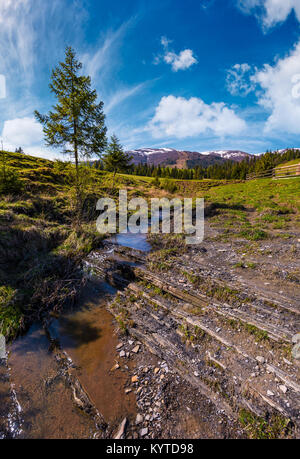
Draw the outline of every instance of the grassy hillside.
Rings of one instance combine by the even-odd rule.
[[[97,200],[103,196],[117,197],[117,190],[111,190],[111,174],[83,165],[84,189],[82,219],[80,227],[74,224],[75,201],[74,166],[70,163],[43,159],[15,153],[5,153],[6,170],[14,171],[21,185],[17,192],[0,194],[0,332],[12,338],[34,320],[47,320],[48,315],[59,311],[66,301],[73,301],[82,281],[80,263],[83,256],[99,245],[102,238],[96,231],[95,223],[97,214],[95,209]],[[299,227],[300,199],[300,179],[279,181],[263,180],[240,182],[208,180],[198,181],[171,180],[161,179],[158,184],[151,178],[119,174],[116,181],[117,188],[127,188],[129,197],[142,196],[147,199],[154,196],[204,197],[215,209],[211,218],[212,223],[225,229],[224,236],[251,239],[270,237],[288,237],[289,233]]]

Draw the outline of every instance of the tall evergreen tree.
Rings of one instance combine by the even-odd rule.
[[[105,121],[105,116],[103,112],[103,101],[97,102],[97,92],[91,88],[91,78],[88,76],[79,75],[83,65],[76,59],[76,55],[74,51],[71,47],[67,47],[65,53],[65,61],[59,63],[57,67],[52,71],[50,89],[58,101],[48,115],[43,115],[36,111],[35,112],[36,119],[44,125],[43,129],[47,146],[59,147],[63,147],[63,153],[70,153],[74,160],[76,169],[76,184],[77,210],[80,209],[81,200],[80,173],[79,168],[80,160],[88,159],[94,155],[101,156],[107,144]]]
[[[131,161],[132,157],[125,153],[116,135],[112,135],[111,140],[106,151],[103,157],[103,161],[105,169],[113,173],[113,184],[112,188],[114,188],[115,181],[115,177],[117,172],[123,172],[131,170]]]

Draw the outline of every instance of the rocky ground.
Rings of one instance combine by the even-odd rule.
[[[76,409],[77,423],[83,437],[127,439],[148,438],[164,439],[193,438],[300,438],[300,295],[299,262],[300,242],[297,229],[288,238],[275,236],[250,242],[240,237],[228,237],[222,229],[208,221],[205,239],[201,245],[186,247],[182,236],[149,236],[153,250],[148,254],[105,241],[99,250],[90,253],[83,263],[90,279],[104,280],[118,289],[105,304],[114,319],[114,344],[109,353],[109,369],[105,378],[119,386],[120,398],[128,399],[128,412],[111,422],[107,421],[94,402],[92,393],[82,383],[82,372],[60,346],[50,327],[47,331],[51,354],[56,362],[51,379],[46,381],[47,390],[54,390],[58,382],[63,383],[65,398],[69,394]],[[8,399],[2,406],[2,411],[9,407],[8,416],[2,413],[1,436],[18,436],[19,421],[18,402],[9,381],[7,362],[2,359],[0,369],[0,391]],[[75,417],[70,406],[70,416]]]
[[[224,238],[224,233],[212,225],[207,224],[205,240],[201,245],[187,248],[180,237],[152,236],[153,252],[147,256],[136,251],[114,246],[114,257],[95,252],[89,258],[89,263],[97,274],[120,286],[119,294],[109,308],[118,321],[119,330],[128,335],[135,346],[139,346],[139,365],[128,388],[136,392],[139,415],[137,427],[129,428],[127,435],[161,438],[196,437],[221,437],[282,438],[299,437],[300,419],[300,355],[299,351],[300,311],[299,260],[300,242],[297,230],[288,238],[275,237],[251,242],[240,238]],[[155,356],[159,361],[149,364],[144,353],[140,354],[142,347]],[[120,360],[126,359],[128,342],[124,347]],[[124,263],[124,256],[132,263]],[[160,406],[155,405],[158,398]],[[154,380],[156,389],[152,389]]]

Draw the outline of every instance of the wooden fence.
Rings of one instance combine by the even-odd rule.
[[[258,179],[261,178],[265,178],[282,179],[291,178],[295,177],[300,178],[300,163],[288,166],[277,167],[272,169],[271,169],[263,171],[260,173],[256,173],[248,174],[246,178],[248,180]]]

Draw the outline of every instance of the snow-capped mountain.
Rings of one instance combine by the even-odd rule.
[[[150,148],[143,148],[141,149],[133,150],[126,152],[132,156],[132,161],[135,165],[142,164],[167,166],[181,168],[200,166],[205,167],[212,164],[221,163],[229,160],[239,162],[252,155],[239,150],[222,150],[198,152],[182,151],[170,148],[162,148],[158,149]]]

